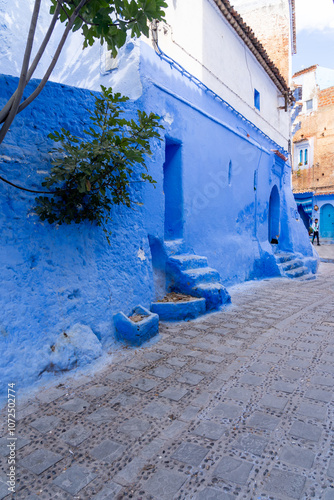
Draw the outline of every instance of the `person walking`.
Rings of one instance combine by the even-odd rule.
[[[319,224],[318,219],[315,219],[315,220],[312,226],[313,230],[313,235],[312,244],[314,244],[315,236],[317,239],[317,245],[320,246],[319,239]]]

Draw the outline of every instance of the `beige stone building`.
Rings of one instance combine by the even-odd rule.
[[[295,94],[300,111],[295,120],[294,125],[293,146],[292,150],[293,158],[292,172],[293,189],[299,210],[307,225],[317,217],[320,222],[320,237],[327,239],[334,239],[334,69],[325,68],[315,65],[293,74],[293,83],[295,90]]]
[[[263,45],[270,58],[275,64],[289,86],[291,82],[292,66],[292,55],[296,53],[296,37],[295,14],[295,0],[233,0],[232,3],[240,14],[245,22],[251,27],[257,38]]]

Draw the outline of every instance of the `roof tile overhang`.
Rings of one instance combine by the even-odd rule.
[[[314,193],[314,191],[302,190],[297,190],[293,189],[293,194],[300,195],[313,195]]]
[[[275,150],[270,150],[273,151],[275,155],[279,157],[279,158],[285,162],[289,159],[280,152],[281,151]]]
[[[318,64],[314,65],[313,65],[297,72],[291,77],[294,78],[303,74],[316,70]]]
[[[276,66],[271,60],[263,46],[257,38],[251,28],[244,22],[242,18],[230,3],[229,0],[213,0],[225,18],[245,43],[250,50],[283,95],[288,95],[290,92],[289,88],[285,80]]]

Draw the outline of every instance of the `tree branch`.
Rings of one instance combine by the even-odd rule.
[[[22,64],[21,73],[16,95],[13,102],[11,109],[7,117],[5,122],[0,131],[0,144],[2,143],[6,134],[18,111],[18,108],[25,88],[28,68],[37,22],[41,1],[42,0],[35,0],[35,4],[29,30],[26,48]]]
[[[86,24],[92,26],[96,26],[100,25],[98,23],[94,23],[86,21],[82,16],[83,15],[78,14],[78,17]]]
[[[27,192],[41,194],[49,194],[47,195],[56,194],[58,193],[55,191],[42,191],[29,189],[18,185],[4,178],[5,177],[0,176],[0,180],[16,188]],[[63,191],[65,191],[64,189]]]
[[[78,13],[80,10],[89,0],[81,0],[78,6],[73,13],[64,31],[63,35],[61,39],[51,62],[44,76],[35,90],[29,97],[22,102],[18,108],[17,113],[21,112],[24,109],[37,97],[44,87],[48,80],[58,60],[68,35],[74,23]]]
[[[67,11],[63,5],[61,0],[57,0],[57,7],[60,6],[60,7],[63,11],[68,19],[69,21],[70,17],[70,16]]]
[[[77,18],[78,17],[86,24],[92,26],[99,26],[99,23],[95,23],[87,21],[83,16],[78,14]],[[113,26],[120,26],[121,23],[120,23],[118,18],[116,18],[116,21],[109,24],[108,25],[109,28]],[[132,22],[134,22],[137,20],[134,18],[131,19],[126,21],[128,24]]]
[[[49,41],[53,31],[59,15],[60,10],[60,6],[58,4],[47,32],[33,61],[28,71],[26,80],[26,84],[29,82],[43,54]],[[4,122],[10,110],[15,98],[17,94],[17,89],[0,112],[0,124]]]

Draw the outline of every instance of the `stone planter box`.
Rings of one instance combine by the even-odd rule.
[[[124,341],[134,346],[138,346],[140,345],[154,336],[159,333],[159,316],[151,312],[147,309],[140,305],[136,306],[130,315],[130,316],[137,315],[141,315],[145,316],[142,320],[137,322],[133,321],[127,316],[121,312],[114,315],[114,321],[116,340]]]
[[[185,320],[190,319],[194,319],[206,312],[206,300],[203,298],[195,298],[191,301],[177,302],[158,302],[152,303],[151,307],[151,311],[159,315],[160,320],[169,321]]]

